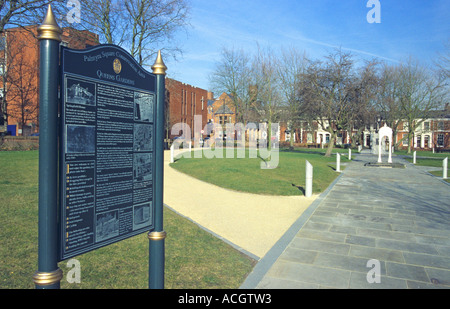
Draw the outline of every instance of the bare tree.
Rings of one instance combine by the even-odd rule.
[[[410,154],[413,135],[416,129],[421,123],[430,118],[435,110],[442,107],[444,96],[445,98],[444,84],[441,76],[437,76],[431,71],[426,69],[418,64],[418,62],[410,58],[406,63],[400,65],[399,70],[399,79],[398,96],[400,111],[403,119],[408,130],[408,152]]]
[[[331,136],[325,156],[330,157],[338,132],[348,128],[351,117],[352,110],[351,108],[354,97],[354,88],[353,86],[354,72],[353,68],[354,62],[350,53],[345,53],[341,50],[336,50],[328,55],[325,62],[318,62],[310,66],[307,78],[309,84],[310,100],[308,103],[311,113],[315,114],[318,122],[323,129],[330,133]]]
[[[438,68],[439,68],[441,72],[447,80],[447,84],[448,83],[450,82],[450,37],[447,42],[444,44],[445,50],[443,53],[441,53],[437,59],[436,64]]]
[[[64,4],[68,1],[58,0],[0,0],[0,32],[3,32],[8,26],[23,27],[40,23],[45,15],[48,5],[51,4],[54,10],[58,12],[61,12],[64,6]]]
[[[356,146],[357,141],[362,145],[362,133],[366,127],[368,127],[375,122],[376,109],[376,105],[375,105],[379,82],[378,69],[378,62],[374,60],[368,61],[361,67],[353,82],[353,97],[350,101],[350,105],[351,111],[347,125],[347,130],[348,134],[351,134],[352,146]],[[356,134],[352,133],[354,129],[356,129]]]
[[[82,7],[83,11],[81,15],[83,28],[99,34],[101,43],[121,45],[123,44],[125,36],[125,24],[122,22],[124,17],[123,8],[120,7],[122,1],[100,0],[92,0],[88,1],[83,1]]]
[[[393,131],[393,136],[396,137],[402,117],[398,96],[400,83],[400,71],[398,66],[390,65],[384,63],[381,68],[376,99],[376,109],[380,117]],[[401,140],[397,141],[394,141],[394,146],[397,148]]]
[[[221,59],[216,63],[215,68],[209,77],[210,84],[214,92],[219,93],[223,93],[224,92],[230,94],[232,99],[235,110],[237,122],[247,123],[249,119],[249,106],[254,98],[252,91],[251,78],[251,60],[249,55],[242,49],[227,48],[223,48],[221,55]]]
[[[18,52],[21,50],[32,50],[32,45],[36,43],[33,38],[24,40],[22,35],[20,40],[15,36],[16,32],[12,31],[8,33],[8,42],[15,41],[15,44],[10,46],[7,50],[8,61],[6,67],[6,73],[3,78],[3,87],[7,90],[4,96],[5,102],[5,110],[8,117],[14,117],[18,122],[21,129],[24,130],[24,126],[30,121],[38,125],[38,79],[37,79],[39,67],[37,58],[29,57],[26,52]]]
[[[290,147],[293,148],[294,140],[292,137],[294,130],[302,125],[302,119],[306,115],[302,115],[302,109],[301,100],[299,100],[298,91],[303,88],[305,73],[309,62],[305,54],[292,47],[291,48],[282,50],[278,65],[277,65],[280,84],[280,90],[284,100],[284,105],[286,112],[286,122],[288,123],[291,134],[290,143]]]
[[[272,132],[272,124],[277,121],[280,113],[281,99],[281,94],[279,90],[279,78],[277,70],[277,66],[278,64],[273,53],[269,48],[263,49],[258,45],[257,53],[253,61],[252,68],[252,77],[253,75],[256,94],[256,100],[252,103],[252,107],[257,113],[262,121],[268,125],[267,139],[269,142],[269,149],[271,148]]]
[[[152,65],[147,61],[159,50],[165,50],[166,53],[174,57],[181,52],[181,48],[173,41],[176,33],[186,28],[189,23],[189,13],[190,7],[187,0],[119,0],[115,1],[109,0],[90,0],[83,3],[82,25],[89,30],[99,33],[101,43],[115,44],[123,47],[128,50],[140,65]]]

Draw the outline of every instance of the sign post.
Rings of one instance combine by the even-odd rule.
[[[37,288],[59,288],[63,273],[58,267],[59,262],[133,236],[147,232],[150,243],[149,288],[164,289],[164,240],[166,236],[163,226],[164,103],[165,99],[165,67],[160,51],[150,74],[125,50],[115,45],[100,45],[82,50],[78,50],[60,46],[62,31],[57,24],[49,4],[47,15],[42,25],[38,28],[40,44],[40,138],[39,171],[39,270],[32,276]]]
[[[37,289],[60,289],[60,281],[63,277],[62,270],[58,268],[58,246],[57,189],[58,173],[57,168],[58,152],[58,71],[59,47],[62,31],[56,22],[50,4],[43,25],[38,26],[40,46],[40,70],[39,113],[40,129],[39,162],[39,191],[38,262],[38,269],[33,276],[33,280]]]
[[[156,76],[156,90],[157,96],[155,122],[161,124],[155,127],[155,188],[154,196],[155,218],[155,226],[154,230],[148,233],[149,243],[149,289],[164,289],[165,248],[165,243],[166,233],[163,229],[163,191],[164,183],[163,179],[164,171],[164,121],[165,81],[166,67],[162,59],[160,51],[159,50],[157,58],[152,68],[153,72]]]

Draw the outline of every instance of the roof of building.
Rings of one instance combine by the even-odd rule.
[[[227,105],[221,105],[215,112],[215,114],[234,114],[231,110]]]

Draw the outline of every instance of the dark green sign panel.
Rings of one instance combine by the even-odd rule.
[[[154,225],[154,212],[153,199],[155,179],[154,173],[155,167],[154,152],[155,146],[156,76],[146,71],[125,51],[119,47],[111,45],[102,45],[85,50],[61,49],[61,86],[60,181],[60,261],[153,229]]]

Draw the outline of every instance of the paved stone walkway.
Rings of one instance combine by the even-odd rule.
[[[312,204],[257,265],[241,287],[250,289],[255,288],[263,289],[312,288],[450,288],[450,185],[394,155],[394,162],[405,163],[406,169],[390,168],[364,167],[364,163],[377,161],[377,156],[358,154],[331,187]],[[380,269],[380,283],[369,283],[367,277],[374,278],[375,265],[368,261],[374,259],[379,260]]]

